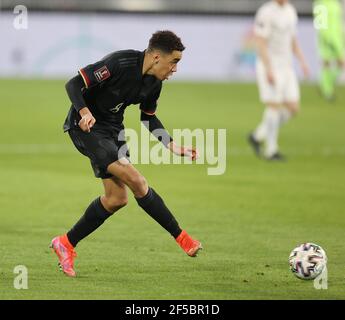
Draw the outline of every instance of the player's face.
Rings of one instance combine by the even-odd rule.
[[[287,0],[276,0],[276,2],[277,2],[281,5],[283,5],[287,3],[289,1]]]
[[[171,54],[166,54],[162,53],[157,56],[156,64],[154,66],[154,75],[159,79],[163,81],[163,80],[167,80],[173,73],[177,71],[177,63],[181,60],[182,56],[182,51],[178,51],[174,50]]]

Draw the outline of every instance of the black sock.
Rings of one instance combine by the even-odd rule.
[[[177,222],[172,214],[166,206],[161,197],[151,188],[149,188],[148,193],[144,197],[140,198],[136,198],[137,201],[140,207],[142,208],[155,220],[164,228],[176,239],[182,231],[179,226]]]
[[[72,228],[67,234],[68,239],[74,248],[78,242],[87,236],[94,231],[101,225],[102,225],[105,220],[112,215],[112,214],[105,209],[102,204],[99,197],[93,201],[86,210],[84,214],[76,224]]]

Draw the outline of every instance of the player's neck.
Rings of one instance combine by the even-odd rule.
[[[148,74],[150,74],[150,69],[151,71],[153,64],[154,66],[154,60],[152,56],[148,53],[145,51],[143,63],[142,73],[143,75]]]

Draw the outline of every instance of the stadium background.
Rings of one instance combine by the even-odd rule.
[[[101,1],[96,3],[89,1],[28,1],[30,11],[29,26],[27,30],[17,30],[13,27],[13,1],[9,1],[9,7],[3,0],[3,8],[12,9],[2,13],[0,24],[0,36],[7,41],[2,49],[0,62],[1,76],[52,77],[68,77],[75,73],[76,66],[80,67],[97,60],[108,52],[122,48],[135,48],[144,49],[153,30],[164,29],[173,29],[183,38],[187,47],[181,67],[175,78],[177,80],[253,81],[255,58],[252,29],[254,12],[262,1],[130,1]],[[316,43],[316,36],[311,16],[311,1],[294,1],[301,16],[298,36],[312,69],[312,79],[316,80],[319,70]],[[101,12],[95,13],[95,9]]]
[[[144,0],[2,1],[0,5],[0,107],[2,118],[0,141],[0,245],[0,298],[5,299],[320,299],[343,299],[345,266],[343,239],[344,221],[343,217],[344,169],[344,92],[339,87],[337,100],[331,105],[323,101],[318,94],[316,85],[319,69],[311,0],[290,1],[297,6],[300,17],[298,36],[312,71],[311,78],[302,85],[302,113],[282,131],[281,146],[290,159],[286,164],[269,164],[255,158],[246,143],[246,136],[259,120],[262,112],[254,79],[255,55],[252,36],[253,15],[263,1],[247,0]],[[211,177],[206,175],[204,166],[192,165],[137,166],[161,193],[178,218],[190,232],[204,242],[205,250],[199,258],[190,262],[164,232],[142,213],[133,201],[99,231],[78,246],[77,270],[80,278],[71,280],[57,273],[56,261],[47,248],[50,238],[66,230],[80,215],[84,206],[103,190],[93,177],[87,161],[79,156],[60,128],[70,104],[63,88],[66,80],[75,74],[77,69],[102,57],[111,51],[124,48],[144,49],[151,34],[158,29],[172,29],[181,37],[187,48],[176,75],[166,83],[160,100],[159,115],[167,128],[227,128],[227,174]],[[317,242],[326,249],[329,259],[329,290],[316,290],[311,282],[303,282],[294,278],[288,269],[287,260],[290,249],[305,241]],[[29,290],[13,289],[13,267],[24,264],[29,270]],[[18,4],[28,8],[28,29],[15,30],[13,7]],[[126,112],[126,126],[139,130],[138,111],[134,107]]]

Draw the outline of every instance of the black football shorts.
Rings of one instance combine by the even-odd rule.
[[[95,176],[103,179],[112,177],[112,174],[108,173],[107,170],[108,165],[124,157],[129,160],[129,151],[124,138],[124,132],[120,129],[116,131],[108,129],[92,128],[90,132],[84,132],[78,128],[74,128],[69,130],[68,130],[70,138],[78,151],[89,158],[94,172]]]

